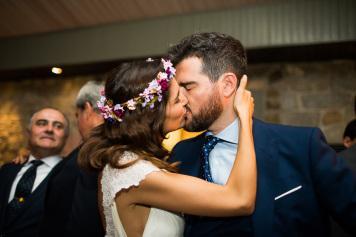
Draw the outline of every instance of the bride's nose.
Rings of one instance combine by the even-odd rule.
[[[183,89],[181,87],[180,89],[180,100],[184,106],[185,105],[188,103],[188,100],[185,94]]]

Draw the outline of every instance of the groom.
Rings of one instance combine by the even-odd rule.
[[[270,124],[254,119],[253,129],[258,171],[258,186],[255,210],[253,216],[224,218],[214,218],[191,216],[186,216],[185,237],[210,236],[254,236],[258,237],[269,236],[277,237],[282,236],[330,236],[330,216],[342,225],[344,229],[354,235],[356,234],[356,186],[355,177],[345,164],[326,143],[324,136],[318,128],[305,128]],[[199,131],[207,129],[209,131],[191,139],[178,143],[172,151],[172,161],[181,161],[180,170],[184,174],[201,177],[203,173],[210,173],[214,182],[220,184],[224,184],[229,176],[238,144],[237,134],[239,123],[232,106],[233,96],[225,92],[225,88],[232,86],[236,88],[242,75],[246,74],[247,62],[245,50],[239,41],[227,35],[216,33],[202,33],[188,36],[177,45],[172,47],[169,53],[177,69],[176,78],[188,100],[185,129],[189,131]],[[207,133],[214,135],[223,140],[215,145],[207,161],[211,169],[202,169],[201,148]]]

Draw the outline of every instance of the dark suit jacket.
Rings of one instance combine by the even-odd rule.
[[[356,144],[352,145],[354,146],[348,147],[350,148],[344,150],[337,154],[339,155],[339,156],[344,158],[346,162],[355,173],[356,171]]]
[[[44,201],[47,185],[48,179],[51,175],[55,168],[53,169],[30,196],[30,197],[22,208],[17,216],[11,220],[5,220],[5,213],[7,204],[11,189],[12,184],[17,174],[23,165],[7,164],[0,168],[0,236],[13,237],[17,237],[27,236],[25,237],[37,236],[40,219],[43,213],[44,205]]]
[[[97,173],[89,174],[81,171],[77,163],[80,147],[78,147],[62,162],[60,167],[51,178],[49,182],[45,204],[45,213],[42,219],[39,237],[56,236],[78,236],[95,237],[104,236],[104,233],[99,215],[97,197]]]
[[[349,166],[354,173],[355,175],[356,171],[356,145],[353,145],[353,146],[338,153],[339,156],[342,157]],[[335,237],[349,237],[353,236],[351,234],[347,234],[337,223],[333,222],[332,229],[333,229],[332,236]]]
[[[67,224],[72,206],[74,191],[76,185],[76,181],[79,174],[79,168],[77,164],[77,159],[79,148],[76,148],[58,165],[49,179],[44,208],[44,214],[41,221],[39,235],[45,237],[50,236],[54,237],[56,236],[60,237],[63,236],[66,224]]]
[[[299,128],[287,126],[268,124],[255,119],[253,125],[253,129],[258,172],[258,185],[255,211],[252,217],[254,235],[258,237],[269,236],[330,236],[330,225],[329,216],[331,215],[349,231],[356,235],[356,181],[351,171],[345,164],[327,144],[320,130],[316,128]],[[186,219],[186,225],[185,236],[234,236],[234,218],[218,218],[205,220],[200,218]],[[182,162],[180,166],[181,172],[193,176],[199,176],[200,166],[200,151],[204,134],[195,138],[183,141],[177,144],[172,152],[172,162],[180,160]],[[275,200],[280,195],[301,185],[301,189]]]
[[[92,237],[101,237],[105,235],[102,223],[101,222],[98,205],[98,173],[94,172],[92,173],[81,170],[78,178],[76,183],[76,187],[73,198],[73,202],[68,224],[67,223],[65,235],[67,237],[75,237],[79,236]]]

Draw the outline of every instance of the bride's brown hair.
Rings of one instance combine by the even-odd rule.
[[[134,111],[126,110],[122,122],[105,120],[103,124],[93,129],[90,136],[80,150],[78,161],[80,166],[88,170],[102,170],[106,164],[110,164],[113,168],[124,168],[132,165],[135,161],[125,164],[119,163],[122,154],[126,151],[130,151],[136,153],[139,159],[144,159],[150,161],[159,168],[165,169],[171,171],[176,171],[177,167],[166,162],[169,152],[161,145],[164,138],[163,125],[168,96],[168,91],[163,93],[163,97],[161,102],[156,102],[153,109],[148,106],[144,107],[138,105]],[[163,66],[158,59],[153,61],[136,61],[122,64],[111,72],[108,77],[105,86],[105,95],[107,99],[111,99],[114,104],[121,104],[139,95],[157,75],[161,71],[163,71]]]

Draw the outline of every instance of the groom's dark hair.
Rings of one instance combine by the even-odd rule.
[[[193,57],[199,57],[202,61],[202,72],[209,76],[210,80],[215,81],[225,72],[234,72],[239,80],[246,73],[247,69],[247,58],[245,50],[240,41],[228,35],[214,32],[208,33],[197,33],[184,38],[176,45],[172,46],[169,50],[168,54],[174,65],[176,65],[186,58]]]

